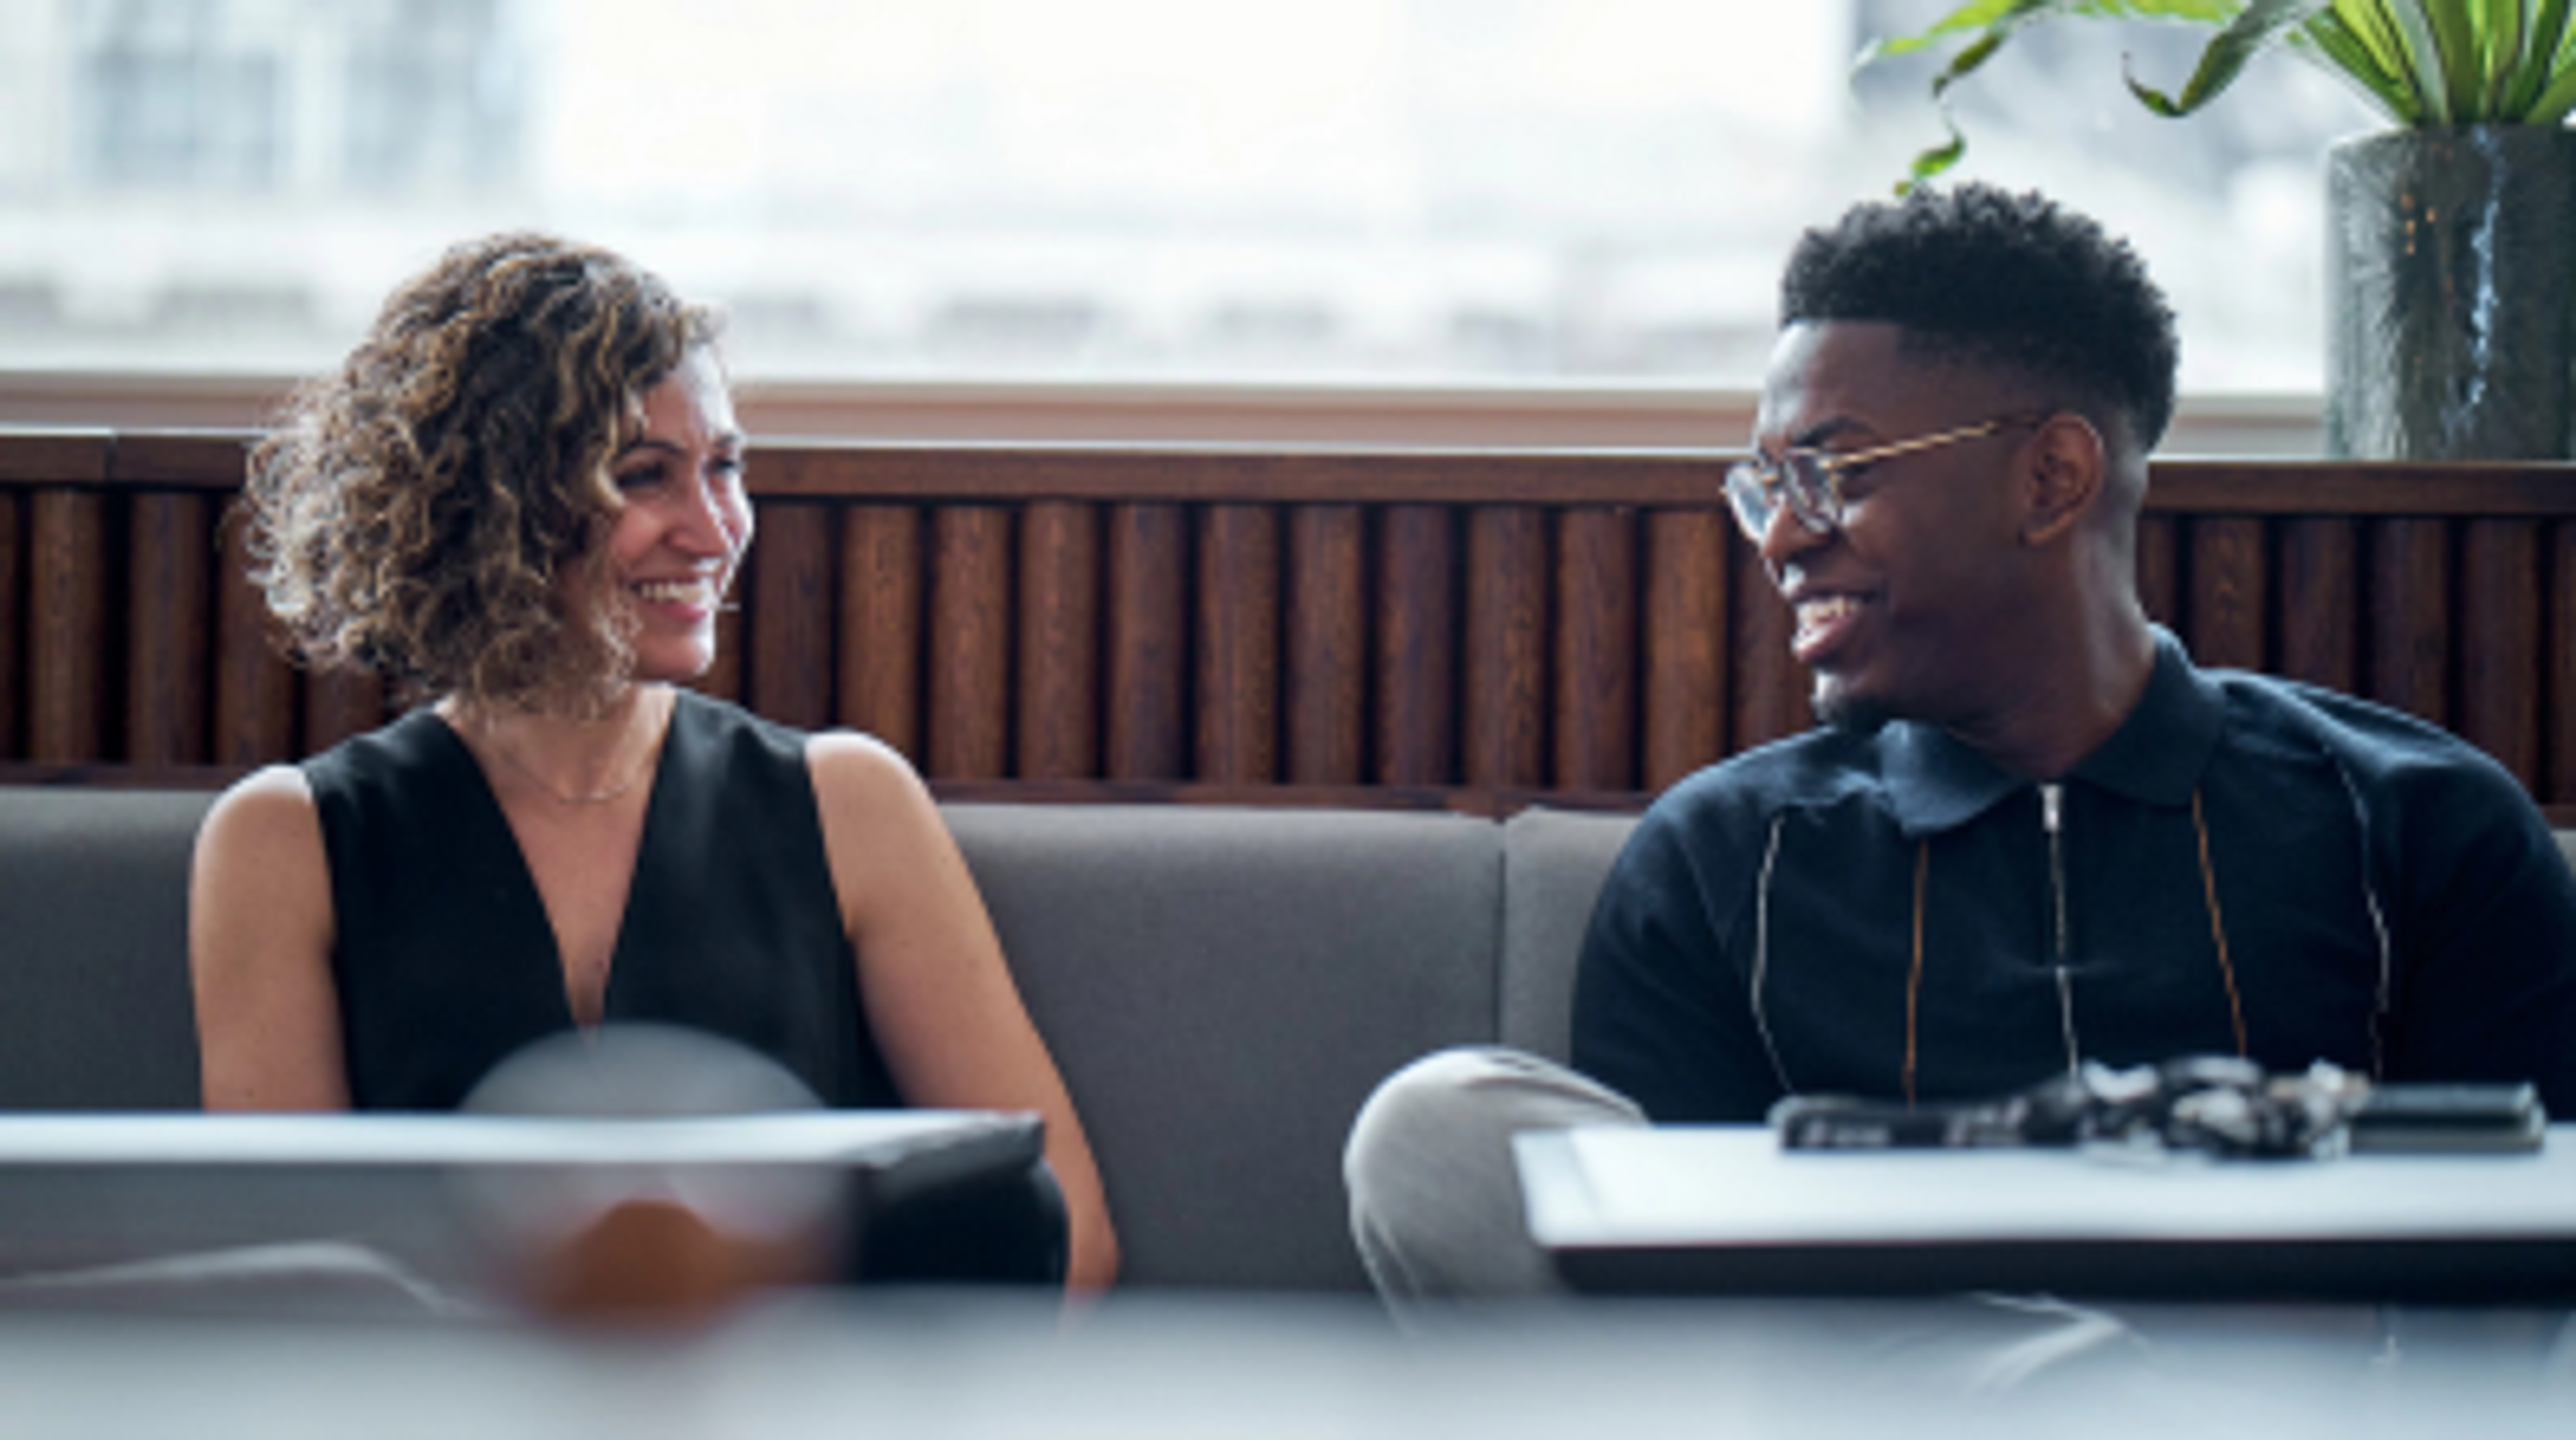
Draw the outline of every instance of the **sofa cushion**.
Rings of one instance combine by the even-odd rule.
[[[1498,981],[1500,1005],[1497,1031],[1502,1042],[1563,1062],[1568,1058],[1572,997],[1576,962],[1600,886],[1637,820],[1633,815],[1528,808],[1504,824],[1505,908]]]
[[[1018,980],[1083,1115],[1122,1234],[1126,1277],[1139,1283],[1356,1289],[1366,1282],[1349,1240],[1339,1158],[1349,1127],[1367,1093],[1386,1075],[1429,1049],[1492,1038],[1496,1002],[1493,965],[1502,901],[1498,826],[1456,815],[1178,807],[951,805],[945,812],[977,876]]]
[[[78,787],[0,788],[0,1109],[191,1109],[198,1105],[198,1063],[186,955],[186,894],[194,831],[213,798],[209,793],[124,791]]]

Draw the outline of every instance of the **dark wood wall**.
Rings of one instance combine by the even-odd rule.
[[[710,689],[799,726],[856,725],[891,740],[952,793],[1173,795],[1487,806],[1529,798],[1631,802],[1701,764],[1804,725],[1806,681],[1785,656],[1786,617],[1718,501],[1722,452],[1383,452],[789,443],[754,452],[761,531]],[[2177,461],[2159,465],[2141,543],[2141,586],[2150,612],[2180,632],[2203,662],[2271,670],[2384,700],[2456,728],[2500,758],[2545,804],[2576,805],[2576,467]],[[305,754],[382,720],[388,699],[374,682],[299,673],[273,655],[228,512],[247,438],[233,433],[0,432],[0,779],[214,783],[251,765]]]

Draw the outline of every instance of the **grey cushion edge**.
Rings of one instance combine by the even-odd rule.
[[[1503,1043],[1560,1061],[1567,1058],[1575,967],[1600,884],[1637,821],[1635,814],[1529,807],[1504,822],[1505,918],[1498,964],[1498,1036]]]

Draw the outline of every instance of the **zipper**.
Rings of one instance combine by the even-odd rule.
[[[2043,826],[2047,837],[2054,964],[2053,969],[2060,1005],[2061,1035],[2070,1076],[2080,1071],[2080,1049],[2076,1038],[2071,988],[2069,933],[2062,847],[2063,815],[2063,785],[2052,782],[2039,785]]]

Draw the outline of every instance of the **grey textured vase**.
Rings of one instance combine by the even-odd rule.
[[[2329,153],[2327,449],[2331,455],[2366,459],[2493,460],[2566,458],[2576,434],[2576,410],[2571,409],[2571,367],[2576,365],[2576,255],[2576,132],[2543,126],[2478,126],[2388,132],[2342,142]]]

